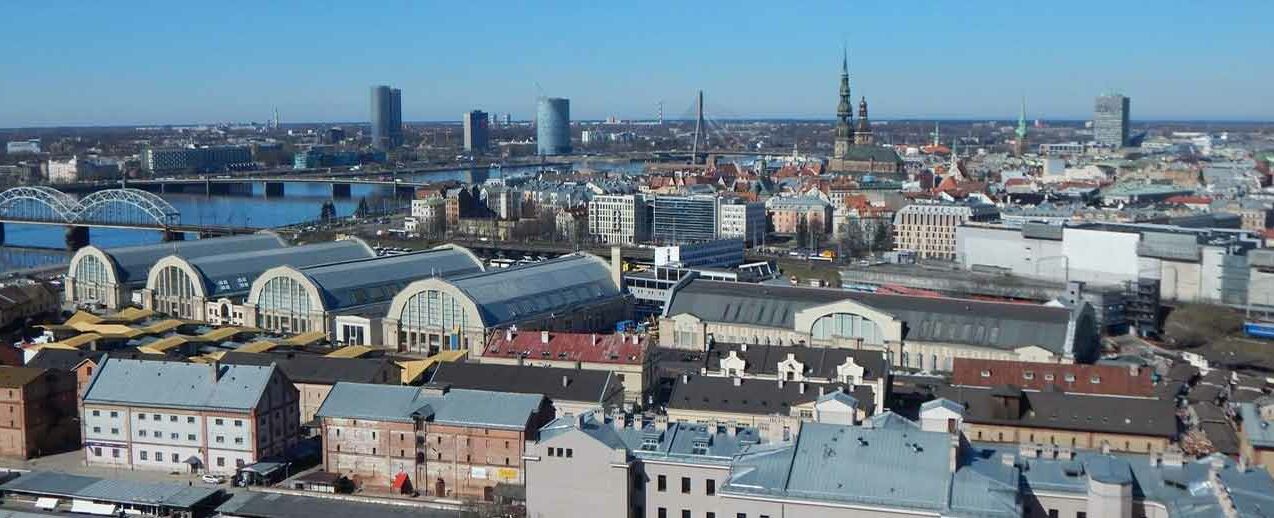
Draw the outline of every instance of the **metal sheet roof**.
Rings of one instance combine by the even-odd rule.
[[[182,508],[189,508],[206,501],[222,491],[216,488],[163,483],[151,483],[120,479],[108,479],[54,472],[34,471],[20,476],[0,486],[0,491],[37,495],[44,495],[102,501]]]
[[[257,277],[268,269],[284,265],[300,268],[316,265],[376,257],[375,252],[360,240],[344,240],[270,249],[205,256],[189,260],[191,266],[201,274],[204,287],[210,298],[246,294]]]
[[[516,394],[475,390],[454,389],[440,395],[428,388],[341,382],[335,385],[317,412],[316,416],[399,422],[412,422],[414,414],[435,422],[455,425],[515,429],[523,429],[544,398],[540,395]]]
[[[396,294],[413,281],[430,277],[445,277],[483,271],[483,267],[471,254],[461,248],[447,247],[405,254],[377,257],[309,267],[300,270],[318,286],[324,299],[324,306],[329,311],[390,301]]]
[[[188,258],[193,258],[224,254],[239,254],[262,250],[286,247],[286,242],[276,234],[267,232],[247,235],[232,236],[114,248],[102,250],[116,265],[119,283],[140,286],[145,284],[150,268],[162,257],[175,254]]]
[[[275,366],[199,364],[177,362],[118,359],[108,357],[98,368],[87,388],[83,399],[84,403],[124,404],[167,408],[248,410],[256,407],[275,371]]]
[[[573,254],[547,261],[506,269],[492,271],[449,279],[450,283],[468,295],[477,306],[486,326],[493,327],[531,316],[568,309],[591,302],[619,296],[619,287],[614,283],[608,266],[599,258],[585,254]]]

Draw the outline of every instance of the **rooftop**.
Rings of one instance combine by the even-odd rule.
[[[600,334],[557,332],[549,332],[547,343],[543,339],[545,335],[540,332],[518,332],[508,330],[493,334],[482,356],[487,357],[516,357],[520,355],[535,360],[577,361],[591,363],[613,363],[639,365],[644,362],[649,341],[648,336],[633,334]]]
[[[134,286],[140,286],[146,283],[150,268],[162,257],[175,254],[189,259],[214,255],[246,253],[261,250],[287,247],[286,243],[276,234],[268,232],[252,234],[202,239],[113,248],[100,250],[114,263],[119,283]]]
[[[456,388],[525,394],[536,394],[545,396],[554,401],[588,402],[602,404],[622,390],[622,385],[613,373],[607,371],[533,366],[527,365],[510,365],[451,362],[438,363],[430,383],[436,385],[449,385]]]
[[[42,496],[59,497],[98,501],[168,507],[182,509],[190,508],[207,502],[215,496],[221,493],[221,489],[205,486],[184,486],[179,484],[142,482],[120,479],[106,479],[55,472],[33,471],[22,475],[0,486],[0,491]]]
[[[348,418],[397,422],[413,422],[418,418],[439,423],[467,426],[523,430],[527,425],[532,415],[539,409],[544,398],[540,395],[516,394],[476,390],[454,389],[443,390],[427,387],[398,386],[341,382],[335,385],[316,413],[316,417]]]
[[[851,387],[836,383],[786,382],[772,380],[748,379],[708,376],[684,375],[676,379],[666,406],[671,409],[763,415],[790,415],[791,407],[811,403],[827,393],[838,391],[847,392],[858,401],[859,409],[869,415],[875,412],[873,389],[868,386]]]
[[[222,363],[264,366],[276,365],[293,383],[332,384],[342,381],[366,383],[399,384],[400,380],[399,367],[387,357],[371,359],[329,357],[311,354],[281,353],[256,353],[231,351],[225,353],[220,359]]]
[[[256,407],[275,371],[275,366],[202,364],[161,361],[149,361],[112,358],[108,356],[98,368],[85,391],[83,403],[136,405],[163,408],[250,410]]]

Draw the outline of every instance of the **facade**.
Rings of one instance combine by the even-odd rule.
[[[324,470],[348,477],[369,492],[419,493],[440,498],[493,501],[495,487],[500,484],[520,486],[526,482],[523,460],[525,440],[534,440],[540,427],[551,419],[551,407],[544,396],[454,389],[447,387],[418,387],[337,383],[316,415],[322,420]]]
[[[1086,302],[1067,308],[970,300],[871,293],[831,289],[760,285],[693,279],[676,287],[659,321],[661,347],[706,351],[714,342],[883,350],[894,367],[919,371],[951,371],[955,358],[977,358],[1034,361],[1090,361],[1096,357],[1098,344],[1094,312]]]
[[[448,230],[446,198],[432,196],[424,199],[413,199],[411,203],[411,215],[416,221],[416,232],[424,236],[441,236]]]
[[[692,243],[655,247],[654,263],[656,267],[676,267],[681,268],[704,267],[722,267],[726,268],[738,266],[744,262],[744,245],[741,239],[717,239]]]
[[[53,287],[47,283],[39,282],[22,283],[18,282],[0,288],[0,326],[6,327],[31,317],[50,314],[59,311],[61,307],[58,295]]]
[[[461,247],[447,245],[424,251],[303,267],[281,266],[265,271],[253,282],[243,306],[244,321],[250,325],[279,333],[322,331],[330,338],[337,333],[337,317],[350,315],[366,317],[371,320],[362,336],[373,336],[372,327],[380,327],[378,319],[384,315],[384,308],[404,287],[422,278],[456,275],[483,271],[482,262],[469,251]],[[345,325],[354,327],[351,321]]]
[[[766,208],[764,202],[747,202],[734,198],[721,198],[718,208],[719,223],[718,236],[722,238],[739,239],[744,240],[746,246],[763,243],[767,230]]]
[[[807,232],[817,234],[825,234],[831,230],[832,208],[831,204],[822,198],[815,196],[802,196],[780,197],[775,196],[764,202],[775,234],[784,234],[793,235]]]
[[[436,367],[428,383],[437,386],[449,386],[455,389],[480,390],[494,392],[541,395],[551,401],[556,416],[575,415],[592,410],[605,411],[621,407],[624,402],[624,386],[615,373],[602,370],[589,370],[573,368],[462,362],[441,362]]]
[[[233,306],[241,304],[249,292],[252,282],[266,270],[284,265],[301,267],[376,257],[375,251],[360,239],[353,238],[344,240],[254,251],[186,258],[178,253],[159,259],[149,271],[145,288],[141,292],[142,307],[176,318],[224,324],[234,312]]]
[[[1024,362],[960,358],[956,358],[952,372],[952,384],[957,386],[992,387],[1012,384],[1027,390],[1054,390],[1066,393],[1150,398],[1156,395],[1151,369],[1139,366],[1129,366]]]
[[[917,257],[950,260],[959,260],[957,242],[957,228],[964,223],[990,221],[998,218],[999,213],[995,206],[984,204],[911,204],[898,210],[894,218],[894,231],[895,249],[915,252]]]
[[[489,118],[487,113],[479,110],[474,110],[464,114],[462,117],[464,144],[464,148],[467,152],[474,153],[480,153],[485,151],[489,145]]]
[[[623,388],[623,400],[630,403],[642,403],[645,395],[657,381],[655,368],[656,356],[650,336],[624,333],[607,334],[556,332],[522,332],[506,329],[491,334],[485,348],[479,352],[471,352],[471,360],[481,363],[566,368],[611,372]]]
[[[769,442],[785,442],[793,440],[803,425],[814,420],[819,413],[838,415],[837,421],[854,424],[873,415],[877,408],[872,402],[877,398],[870,385],[851,386],[841,383],[819,383],[810,381],[766,380],[755,378],[708,376],[684,374],[674,384],[665,405],[668,420],[705,424],[717,428],[733,428],[744,427],[755,430],[759,436]]]
[[[1116,148],[1129,146],[1129,131],[1130,99],[1122,95],[1116,94],[1098,96],[1095,103],[1093,130],[1095,143],[1102,146]]]
[[[107,358],[101,365],[86,390],[81,406],[85,459],[89,466],[152,470],[233,474],[236,469],[268,457],[281,455],[298,441],[299,433],[298,391],[276,366],[208,364],[116,359]]]
[[[90,245],[80,248],[71,259],[64,287],[65,302],[76,305],[99,305],[109,309],[119,309],[128,305],[141,303],[140,291],[145,287],[151,269],[161,258],[176,254],[188,259],[223,254],[247,253],[256,251],[283,248],[288,245],[277,235],[267,231],[255,234],[105,249]]]
[[[707,352],[702,373],[706,376],[821,384],[840,384],[854,391],[865,386],[874,397],[869,401],[863,401],[864,408],[884,409],[891,385],[889,361],[883,351],[858,349],[817,348],[771,345],[714,343]]]
[[[627,195],[597,195],[590,200],[588,206],[588,222],[589,234],[601,243],[615,245],[632,245],[649,241],[651,228],[650,213],[645,196],[637,194]]]
[[[370,102],[371,142],[374,147],[380,150],[387,150],[400,146],[404,143],[401,104],[401,89],[380,85],[371,87]]]
[[[78,447],[80,441],[77,420],[76,378],[71,372],[31,367],[0,366],[0,413],[9,416],[8,420],[0,420],[0,457],[27,459],[72,450]]]
[[[564,98],[557,98],[541,97],[537,104],[536,131],[537,155],[559,155],[571,153],[570,116],[569,100]]]
[[[490,332],[512,326],[526,330],[594,332],[612,328],[614,322],[625,320],[630,311],[628,299],[621,292],[617,274],[600,258],[582,252],[525,266],[447,277],[435,277],[413,282],[397,292],[383,317],[385,346],[399,351],[427,355],[443,350],[470,349],[482,346]]]
[[[251,168],[253,164],[251,146],[224,145],[214,146],[179,148],[148,148],[142,152],[141,164],[144,169],[152,174],[179,172],[199,172],[206,173]]]
[[[652,221],[652,239],[657,242],[671,244],[690,243],[717,239],[718,222],[717,213],[717,197],[713,195],[662,195],[655,197],[653,204]]]
[[[119,178],[121,170],[118,162],[94,157],[87,157],[81,158],[76,156],[64,161],[50,160],[47,164],[47,178],[50,183],[70,183],[80,181],[93,181]]]

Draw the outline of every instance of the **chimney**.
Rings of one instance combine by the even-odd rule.
[[[612,279],[616,286],[622,292],[624,288],[622,281],[622,250],[620,246],[611,246],[611,271]]]
[[[668,427],[668,415],[657,415],[654,419],[654,425],[657,431],[666,431]]]
[[[784,379],[780,377],[778,380],[778,386],[779,388],[783,388],[785,385],[785,381]]]
[[[564,388],[569,386],[570,382],[570,380],[569,376],[563,374],[562,379],[562,385]]]
[[[743,352],[747,352],[748,345],[746,343],[742,343],[741,345],[740,343],[740,350]]]
[[[737,387],[742,385],[741,384],[742,378],[737,376],[733,378],[733,385]]]
[[[818,390],[818,392],[820,399],[823,395],[824,397],[824,386],[820,385],[819,385]]]
[[[798,393],[802,395],[805,393],[807,384],[804,382],[800,382],[798,386]]]
[[[544,344],[548,344],[550,340],[550,335],[549,331],[545,330],[546,331],[541,331],[541,342]]]
[[[690,380],[690,376],[687,372],[682,374],[681,382],[684,384],[689,382]]]
[[[506,328],[505,333],[505,341],[507,342],[511,342],[513,338],[513,333],[512,329],[510,329]]]
[[[222,374],[222,368],[221,364],[217,359],[209,363],[212,372],[212,376],[211,380],[215,383],[218,382]]]
[[[627,424],[627,415],[622,411],[618,411],[613,415],[612,420],[612,425],[615,429],[620,430],[626,428]]]
[[[949,469],[951,473],[955,473],[959,466],[960,448],[960,439],[958,435],[951,435],[950,440]]]
[[[590,345],[596,346],[597,344],[597,335],[594,333],[590,335]]]

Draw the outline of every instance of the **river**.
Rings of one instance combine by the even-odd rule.
[[[253,184],[253,196],[207,196],[196,194],[165,194],[161,196],[179,210],[181,224],[273,228],[318,219],[323,202],[333,200],[339,217],[353,214],[361,199],[366,199],[373,210],[383,210],[406,204],[407,200],[394,200],[393,188],[368,185],[352,185],[350,198],[332,200],[329,185],[320,183],[288,183],[285,188],[286,196],[266,199],[261,184]],[[65,226],[5,224],[4,246],[0,246],[0,273],[32,268],[65,264],[71,255],[65,251]],[[467,183],[479,183],[491,178],[511,178],[532,175],[540,170],[540,166],[516,166],[500,168],[455,169],[400,176],[404,181],[426,183],[456,180]],[[160,242],[163,234],[159,231],[94,228],[90,230],[90,244],[107,248]],[[622,162],[576,162],[573,168],[640,173],[643,164]]]

